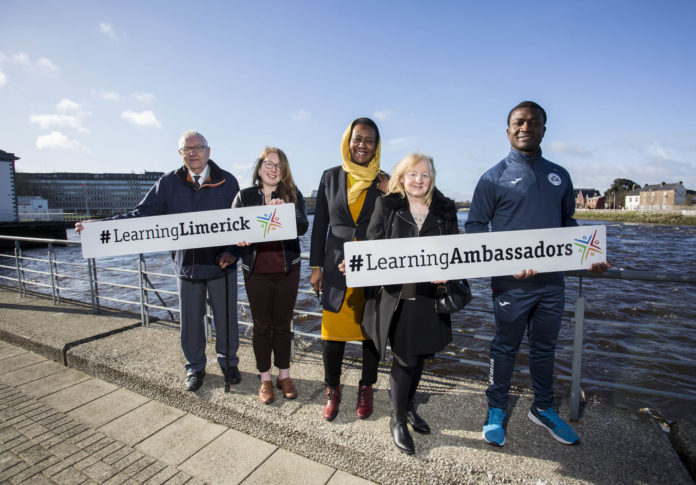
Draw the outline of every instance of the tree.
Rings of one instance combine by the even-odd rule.
[[[627,193],[641,186],[630,179],[618,178],[613,181],[613,182],[609,189],[605,193],[605,203],[608,208],[621,208],[624,202]]]

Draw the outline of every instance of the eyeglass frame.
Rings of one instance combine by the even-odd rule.
[[[210,148],[206,145],[196,145],[192,146],[185,146],[178,148],[181,153],[191,152],[192,151],[196,153],[200,152],[208,148]]]
[[[277,170],[278,172],[282,172],[281,164],[276,164],[272,162],[269,160],[262,160],[261,163],[266,169],[273,171]]]

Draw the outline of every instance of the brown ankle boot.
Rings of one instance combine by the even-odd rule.
[[[326,401],[323,410],[323,417],[328,421],[332,421],[337,415],[339,411],[340,395],[341,394],[340,385],[336,388],[326,387]]]
[[[358,389],[358,396],[357,403],[356,414],[359,419],[366,419],[372,414],[373,410],[373,390],[372,386],[360,385]]]

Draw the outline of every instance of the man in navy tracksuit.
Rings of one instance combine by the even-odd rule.
[[[173,251],[173,256],[179,292],[180,310],[180,337],[182,350],[186,361],[186,386],[189,391],[197,391],[204,381],[206,362],[206,339],[204,321],[207,293],[216,327],[216,347],[217,359],[228,382],[235,384],[241,381],[237,353],[239,342],[237,315],[237,289],[236,262],[239,252],[236,244],[225,247],[209,247]],[[182,158],[183,166],[162,176],[133,211],[112,218],[142,217],[230,208],[239,188],[236,178],[230,173],[223,170],[210,159],[210,148],[204,136],[194,131],[187,131],[179,138],[179,152]],[[229,344],[229,377],[227,377],[227,364],[226,349]],[[226,336],[226,318],[229,318],[230,336]],[[75,228],[79,233],[82,229],[82,223],[76,223]]]
[[[515,358],[526,329],[530,348],[529,363],[534,399],[528,415],[533,422],[547,428],[554,438],[566,444],[577,444],[579,439],[575,431],[560,418],[553,408],[553,370],[556,344],[564,308],[564,280],[562,272],[542,273],[529,269],[516,275],[492,278],[493,302],[496,325],[496,333],[491,345],[489,365],[489,387],[486,392],[489,406],[486,422],[483,427],[483,437],[486,442],[499,446],[505,445],[505,423],[507,414],[508,396]],[[488,232],[490,223],[491,231],[506,231],[575,226],[572,180],[566,170],[542,157],[540,145],[546,130],[546,114],[542,107],[532,101],[524,101],[511,110],[508,116],[507,136],[512,147],[509,155],[482,176],[475,189],[466,226],[466,233]],[[596,272],[606,271],[606,264],[594,264],[592,270]]]

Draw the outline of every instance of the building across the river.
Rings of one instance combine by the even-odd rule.
[[[44,173],[16,173],[16,191],[18,196],[29,196],[40,197],[48,201],[48,210],[61,210],[66,213],[77,213],[104,216],[131,211],[142,199],[155,182],[162,176],[162,172],[145,172],[141,174],[131,173],[74,173],[66,172]]]
[[[16,193],[15,189],[15,161],[21,159],[14,154],[0,150],[0,222],[16,222],[18,218]]]
[[[639,209],[659,210],[670,209],[676,206],[687,206],[692,205],[696,195],[695,191],[686,189],[682,181],[675,183],[663,183],[653,185],[645,184],[642,188],[638,189],[639,203]]]

